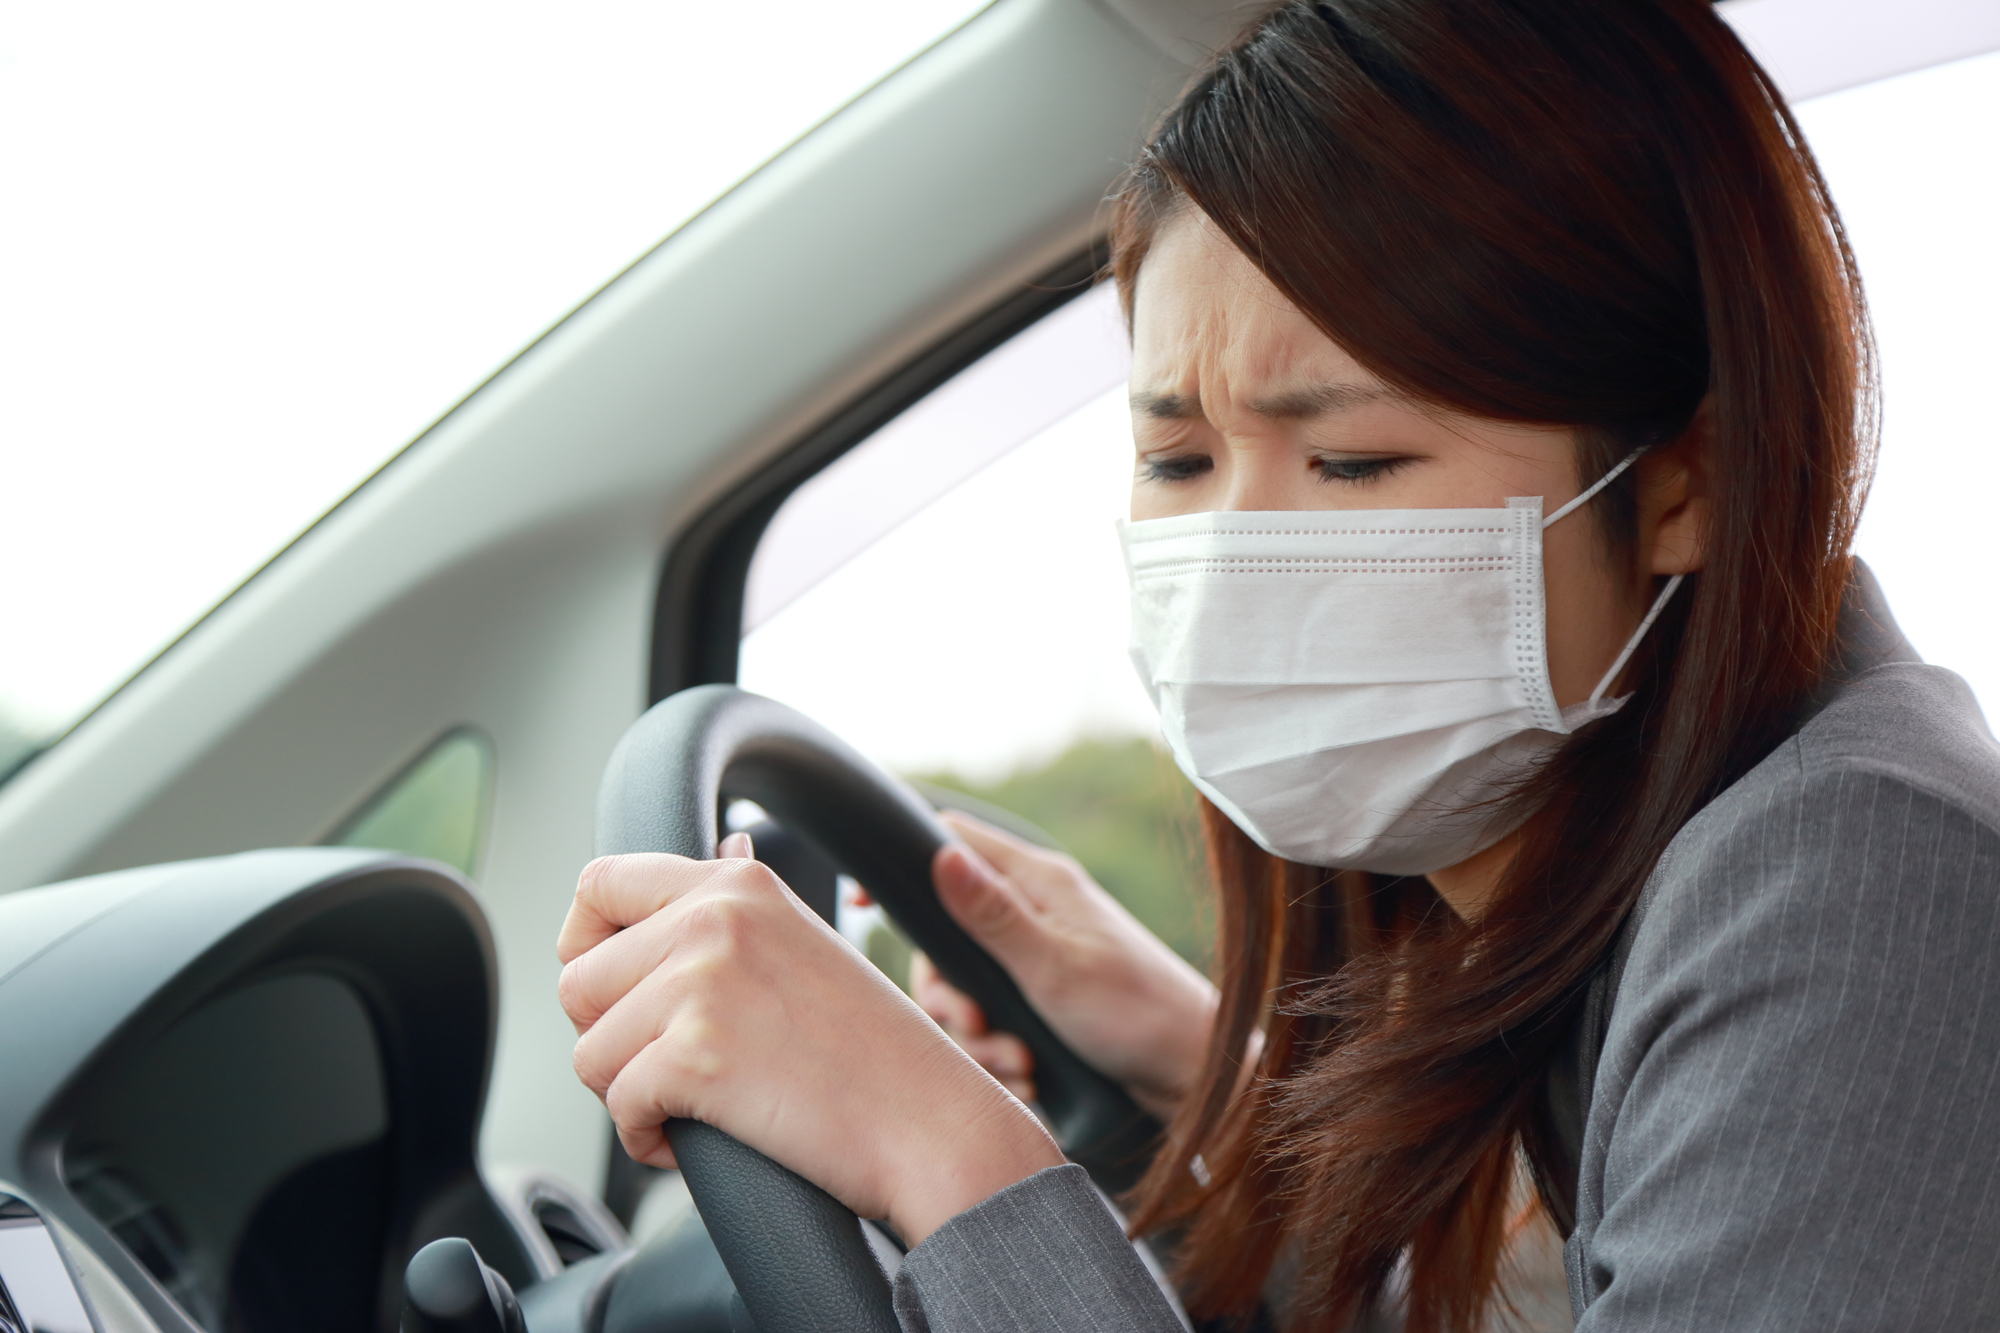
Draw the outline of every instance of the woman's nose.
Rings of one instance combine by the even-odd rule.
[[[1233,441],[1228,444],[1228,461],[1218,508],[1227,511],[1261,511],[1299,508],[1303,505],[1296,493],[1303,470],[1292,450],[1267,440]]]

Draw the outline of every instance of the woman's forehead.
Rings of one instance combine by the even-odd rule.
[[[1134,293],[1132,383],[1136,393],[1184,393],[1190,385],[1220,379],[1235,385],[1234,391],[1275,398],[1313,392],[1330,383],[1355,391],[1386,392],[1380,381],[1301,313],[1250,261],[1197,213],[1194,221],[1170,223],[1142,264]]]

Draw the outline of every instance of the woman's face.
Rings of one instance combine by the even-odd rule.
[[[1137,460],[1130,512],[1134,520],[1210,511],[1503,507],[1510,496],[1541,496],[1549,513],[1596,480],[1577,476],[1574,437],[1566,428],[1526,426],[1462,416],[1392,391],[1305,318],[1204,216],[1189,209],[1161,229],[1141,268],[1134,295],[1134,356],[1131,399]],[[1590,515],[1580,510],[1544,531],[1549,667],[1559,705],[1585,700],[1645,613],[1653,573],[1685,572],[1697,566],[1699,516],[1686,460],[1651,455],[1640,464],[1640,560],[1614,561]]]

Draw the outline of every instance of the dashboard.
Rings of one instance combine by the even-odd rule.
[[[85,1280],[81,1300],[97,1303],[96,1333],[394,1333],[402,1310],[402,1272],[416,1250],[439,1237],[464,1236],[516,1287],[550,1276],[592,1244],[623,1244],[614,1222],[596,1242],[569,1226],[565,1255],[528,1200],[495,1193],[477,1167],[476,1145],[494,1040],[495,962],[483,916],[466,885],[444,867],[363,849],[278,849],[152,868],[0,897],[0,1192],[37,1221],[13,1226],[0,1210],[0,1266],[20,1232],[52,1243]],[[0,1333],[85,1333],[92,1321],[70,1325],[0,1306]],[[535,1198],[581,1225],[590,1202],[541,1187]],[[112,1304],[133,1317],[107,1320]]]
[[[368,1012],[352,986],[327,974],[300,972],[256,980],[201,1007],[94,1080],[86,1111],[71,1127],[63,1174],[75,1196],[118,1238],[197,1324],[220,1333],[314,1333],[367,1328],[373,1320],[393,1196],[389,1105],[380,1050]]]

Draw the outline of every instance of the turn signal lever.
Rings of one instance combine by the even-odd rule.
[[[399,1333],[527,1333],[517,1297],[505,1278],[485,1263],[468,1240],[454,1237],[430,1242],[412,1258],[405,1271],[406,1302]]]

